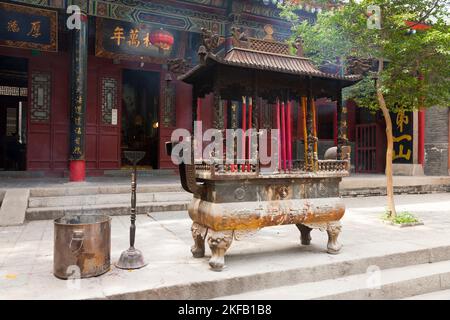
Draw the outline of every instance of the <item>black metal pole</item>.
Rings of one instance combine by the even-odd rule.
[[[131,214],[130,218],[131,222],[130,229],[130,245],[129,249],[124,251],[121,255],[119,260],[116,264],[117,267],[121,269],[138,269],[144,267],[146,264],[142,252],[134,247],[135,243],[136,225],[136,213],[137,171],[137,163],[145,156],[145,152],[137,151],[125,151],[124,153],[126,158],[133,164],[133,169],[131,175]]]
[[[136,219],[136,200],[137,178],[137,165],[134,161],[133,168],[131,186],[132,191],[131,196],[131,216],[130,237],[130,247],[134,248],[135,240],[136,227],[135,223]]]

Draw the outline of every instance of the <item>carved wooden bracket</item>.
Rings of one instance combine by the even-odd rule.
[[[207,52],[210,52],[217,48],[219,45],[220,38],[218,34],[214,32],[205,28],[201,28],[202,34],[202,42]]]
[[[293,46],[296,50],[296,55],[299,57],[304,57],[303,45],[303,41],[301,37],[297,37],[294,42]]]
[[[182,58],[176,58],[174,59],[169,59],[167,62],[168,67],[168,71],[175,74],[176,75],[180,75],[185,73],[189,70],[191,66],[191,62],[190,59],[186,60]]]
[[[367,59],[355,57],[348,57],[347,59],[347,63],[346,74],[351,75],[366,75],[370,72],[376,72],[376,64],[374,59]]]

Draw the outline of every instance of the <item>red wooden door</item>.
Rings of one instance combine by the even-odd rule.
[[[120,147],[121,131],[121,70],[117,66],[103,63],[99,60],[92,58],[93,62],[89,64],[88,77],[88,97],[86,125],[86,168],[91,171],[120,168],[121,164]]]
[[[34,57],[30,57],[29,62],[28,75],[29,75],[27,117],[28,134],[27,137],[27,170],[62,171],[67,170],[68,166],[68,147],[69,125],[69,79],[68,75],[69,65],[69,60],[67,56],[62,54],[43,54],[40,56]]]

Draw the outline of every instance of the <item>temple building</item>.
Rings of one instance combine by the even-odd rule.
[[[72,181],[83,181],[86,177],[124,168],[129,165],[123,151],[132,150],[146,151],[146,156],[139,164],[146,169],[176,169],[166,152],[165,145],[175,128],[190,128],[194,117],[203,121],[203,129],[212,128],[216,121],[232,121],[232,108],[222,110],[222,115],[214,112],[212,95],[201,98],[196,115],[190,110],[194,96],[191,86],[176,78],[199,63],[197,52],[202,40],[202,32],[217,35],[218,50],[229,51],[233,46],[232,38],[239,32],[244,36],[267,41],[282,42],[290,36],[290,25],[278,15],[277,1],[261,0],[133,0],[13,0],[0,2],[0,171],[40,172],[47,176],[67,176]],[[432,109],[426,112],[401,113],[393,115],[394,133],[396,139],[394,160],[396,172],[402,174],[420,174],[447,175],[449,166],[449,109]],[[347,100],[347,137],[352,148],[352,168],[357,173],[380,173],[384,172],[385,138],[383,119],[377,114],[373,114]],[[336,102],[319,98],[316,102],[316,132],[319,139],[317,153],[321,159],[328,148],[337,145],[338,125]],[[257,123],[260,128],[274,128],[273,106],[260,100],[261,111]],[[294,158],[302,154],[304,134],[300,126],[292,125],[292,138]],[[301,19],[314,23],[318,10],[331,9],[305,5],[299,13]],[[294,120],[302,117],[297,113],[294,100]],[[238,111],[240,101],[235,101]]]

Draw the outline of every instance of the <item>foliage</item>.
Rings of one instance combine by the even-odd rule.
[[[395,224],[409,224],[418,223],[420,222],[418,218],[414,215],[407,211],[403,211],[405,212],[398,212],[395,217],[391,218],[391,217],[387,211],[382,217],[382,220],[389,221]]]
[[[381,89],[389,109],[395,112],[399,107],[410,110],[437,105],[445,107],[450,106],[450,28],[445,19],[448,17],[449,0],[363,0],[356,2],[352,0],[338,10],[322,12],[318,14],[316,23],[312,25],[306,21],[300,22],[295,14],[297,6],[287,1],[282,7],[282,16],[293,23],[293,32],[292,43],[298,35],[303,39],[304,54],[319,65],[327,63],[336,63],[336,57],[345,62],[345,57],[354,56],[385,61],[383,72],[370,72],[365,79],[355,86],[347,89],[344,93],[345,98],[353,98],[361,105],[376,110],[378,106],[374,79],[380,79]],[[367,28],[367,5],[378,5],[381,9],[381,30]],[[411,34],[405,23],[406,20],[431,24],[432,28]]]

